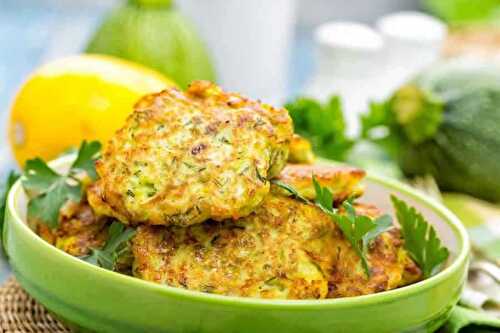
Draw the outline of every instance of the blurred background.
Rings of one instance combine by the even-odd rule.
[[[0,73],[3,103],[11,98],[13,92],[33,69],[39,64],[60,56],[80,52],[84,47],[104,15],[114,6],[127,1],[117,0],[1,0],[0,5],[0,38],[2,38],[2,47],[0,55],[1,68]],[[314,68],[313,49],[313,30],[317,25],[332,20],[354,20],[366,23],[373,23],[382,15],[401,10],[413,10],[422,8],[421,0],[380,0],[367,2],[362,0],[354,0],[348,3],[340,0],[279,0],[278,12],[288,7],[289,22],[293,27],[291,47],[292,62],[288,65],[287,93],[299,92]],[[176,3],[193,20],[207,15],[202,1],[190,0],[181,0]],[[258,15],[269,11],[267,2],[258,0],[251,3],[257,12],[248,13],[252,20],[259,20]],[[231,15],[238,22],[246,12],[241,9]],[[246,1],[233,1],[239,6]],[[232,13],[229,8],[222,13]],[[213,1],[223,5],[225,1]],[[202,7],[197,13],[196,6]],[[257,26],[257,21],[252,27]]]
[[[436,60],[441,48],[445,48],[444,54],[496,52],[500,37],[492,28],[485,32],[482,28],[484,22],[494,22],[498,12],[496,0],[467,1],[463,0],[355,0],[347,2],[339,0],[278,0],[228,1],[175,0],[173,5],[195,25],[196,33],[208,47],[209,56],[217,74],[217,81],[227,88],[274,103],[281,103],[293,96],[308,94],[323,98],[335,90],[347,95],[348,122],[352,133],[357,131],[357,124],[353,114],[359,112],[365,104],[367,96],[376,98],[388,93],[398,84],[422,67]],[[15,93],[33,70],[39,65],[64,56],[85,51],[93,35],[111,9],[124,4],[127,0],[0,0],[0,128],[5,128],[6,118]],[[472,23],[473,29],[456,32],[445,38],[437,22],[424,22],[423,18],[398,26],[397,20],[384,31],[379,25],[377,34],[370,35],[370,31],[362,31],[364,27],[375,28],[385,16],[399,12],[418,10],[437,16],[453,26],[462,26],[466,23]],[[121,53],[126,57],[135,59],[132,53],[125,55],[124,48],[134,48],[135,40],[123,40],[124,47],[96,48],[97,53]],[[379,72],[395,77],[384,82],[384,89],[373,89],[381,83],[361,82],[359,74],[370,77],[381,77]],[[3,146],[0,173],[4,173],[10,156]],[[324,27],[328,22],[352,22],[360,26]],[[162,0],[137,1],[139,3],[161,3]],[[404,36],[391,36],[393,31],[403,31]],[[389,65],[380,60],[384,57],[392,57]],[[376,45],[380,38],[385,38],[384,45]],[[339,36],[348,36],[346,40],[335,39]],[[323,35],[318,33],[323,23]],[[341,75],[345,80],[336,80]]]
[[[401,83],[442,56],[469,54],[488,54],[494,57],[500,45],[500,34],[494,26],[499,11],[497,0],[375,0],[371,1],[355,0],[347,2],[339,0],[236,0],[229,2],[222,0],[0,0],[0,128],[4,129],[13,97],[31,72],[40,65],[65,56],[82,52],[105,53],[144,63],[164,72],[175,81],[182,81],[213,70],[216,76],[209,75],[204,78],[216,78],[223,87],[274,103],[282,103],[297,95],[311,95],[323,100],[333,93],[342,94],[349,135],[359,132],[358,114],[366,110],[367,100],[385,97]],[[164,19],[131,12],[118,7],[128,3],[146,7],[171,6],[187,20],[186,25],[175,17],[165,24],[153,22]],[[197,42],[172,40],[179,28],[189,40],[198,39],[208,48],[207,55],[192,57],[184,62],[178,60],[182,53],[198,54]],[[2,160],[0,175],[4,174],[12,160],[7,146],[3,145],[0,149]],[[192,68],[191,73],[174,72],[182,66]],[[194,24],[194,32],[186,35],[185,26]],[[160,43],[156,50],[150,51],[144,49],[153,48],[156,42]],[[1,139],[6,140],[7,131],[3,130]],[[416,10],[427,14],[418,18]],[[100,26],[102,30],[98,37],[94,34]],[[197,65],[203,57],[207,64]]]
[[[30,71],[40,64],[58,56],[80,52],[106,12],[122,0],[1,0],[0,5],[0,36],[3,46],[0,55],[1,65],[0,74],[2,105],[3,111],[11,98],[14,90],[18,87]],[[288,67],[287,89],[289,93],[299,92],[314,68],[313,49],[313,28],[319,24],[335,19],[354,20],[372,24],[379,16],[399,10],[412,10],[421,8],[420,0],[383,0],[366,2],[361,0],[352,1],[347,5],[344,1],[314,0],[284,1],[295,7],[290,19],[294,26],[291,57],[293,62]],[[182,0],[177,2],[182,10],[190,10],[187,14],[192,17],[198,14],[191,8],[197,3],[203,5],[203,1]],[[256,8],[260,7],[262,12],[267,11],[265,1],[262,6],[254,5]],[[201,8],[198,15],[202,16],[206,13]],[[244,12],[240,12],[236,18]]]
[[[401,11],[422,10],[436,14],[452,23],[469,20],[476,22],[496,15],[492,9],[497,0],[466,1],[462,0],[379,0],[370,1],[354,0],[347,2],[339,0],[276,0],[271,2],[262,0],[246,1],[240,0],[228,2],[224,1],[177,0],[174,4],[196,25],[197,31],[208,46],[221,83],[231,89],[273,101],[281,101],[290,96],[303,93],[308,82],[314,74],[318,59],[315,55],[317,48],[314,39],[314,29],[323,23],[331,21],[351,21],[373,25],[385,15]],[[14,93],[32,70],[41,64],[65,55],[78,53],[84,49],[92,35],[111,8],[127,1],[123,0],[1,0],[0,5],[0,35],[2,48],[0,54],[0,108],[5,114]],[[255,50],[245,50],[245,45]],[[261,80],[264,74],[267,80]],[[489,47],[486,41],[484,47]]]
[[[274,104],[287,106],[294,120],[297,132],[309,139],[319,156],[363,166],[373,172],[405,181],[443,202],[463,219],[472,237],[476,255],[487,263],[480,270],[496,269],[497,278],[483,278],[469,300],[475,307],[500,303],[498,268],[500,255],[500,117],[500,1],[494,0],[169,0],[0,0],[0,176],[4,179],[9,170],[20,168],[29,157],[40,156],[49,160],[84,139],[106,140],[130,111],[135,100],[155,87],[173,83],[183,88],[194,79],[214,80],[225,88]],[[64,57],[81,53],[103,54],[114,58]]]

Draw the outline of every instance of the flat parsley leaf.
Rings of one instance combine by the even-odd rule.
[[[29,200],[28,207],[28,214],[30,218],[38,219],[54,230],[58,225],[58,219],[60,208],[69,200],[76,202],[80,201],[82,193],[81,184],[69,185],[66,176],[60,176],[47,190]]]
[[[316,153],[324,157],[337,160],[344,160],[348,154],[354,143],[346,134],[346,125],[342,109],[340,98],[337,96],[332,96],[325,104],[310,98],[298,98],[287,104],[285,106],[294,122],[295,131],[302,136],[310,140]]]
[[[27,161],[25,167],[24,171],[24,175],[22,183],[25,190],[33,194],[37,194],[45,192],[47,188],[49,188],[56,182],[60,179],[60,175],[50,168],[43,160],[39,158],[35,158]]]
[[[381,234],[389,230],[394,227],[393,223],[392,218],[390,215],[386,214],[375,219],[374,222],[376,225],[376,227],[368,232],[363,236],[363,247],[365,251],[367,250],[370,243],[374,240]]]
[[[79,152],[77,158],[72,165],[71,169],[77,171],[85,171],[89,177],[94,181],[97,177],[94,163],[97,158],[99,153],[101,149],[101,143],[97,141],[92,141],[88,143],[84,140],[79,148]]]
[[[360,258],[364,269],[367,276],[370,277],[370,270],[366,253],[367,253],[363,239],[370,231],[374,230],[377,226],[372,220],[372,219],[366,216],[357,216],[353,206],[349,201],[343,202],[343,207],[347,214],[343,215],[337,214],[331,215],[333,219],[342,231],[344,236],[350,243],[355,252],[357,253]]]
[[[405,242],[405,247],[411,256],[423,271],[424,279],[432,276],[448,258],[449,252],[447,248],[441,245],[441,241],[437,236],[435,229],[427,222],[421,214],[417,212],[415,208],[410,206],[403,201],[392,195],[391,199],[396,212],[397,219],[402,228],[402,232]]]
[[[316,200],[315,198],[316,205],[318,205],[322,210],[328,214],[333,213],[335,213],[333,207],[333,199],[334,201],[333,193],[326,187],[322,187],[314,175],[313,175],[312,179],[316,194]]]
[[[341,216],[333,207],[333,193],[326,187],[322,187],[313,175],[313,182],[316,193],[316,204],[335,221],[342,231],[344,236],[349,242],[360,258],[364,269],[368,278],[370,275],[370,270],[366,256],[369,244],[381,234],[392,227],[392,218],[388,215],[382,216],[374,220],[370,217],[357,214],[351,200],[345,201],[342,206],[347,214]]]
[[[82,258],[84,260],[94,265],[102,267],[109,270],[115,270],[118,262],[121,256],[130,250],[129,247],[129,242],[135,234],[136,231],[132,228],[126,227],[122,224],[118,222],[113,222],[109,228],[108,233],[108,240],[102,249],[92,249],[90,255]]]
[[[32,159],[27,161],[22,179],[22,183],[30,198],[28,205],[28,216],[41,222],[52,228],[58,227],[58,218],[61,207],[69,200],[77,202],[81,200],[82,192],[82,187],[80,181],[75,176],[78,172],[85,171],[89,177],[95,177],[94,159],[100,147],[100,143],[94,141],[89,143],[84,141],[80,148],[76,159],[71,168],[67,174],[59,174],[48,166],[44,161],[39,158]]]

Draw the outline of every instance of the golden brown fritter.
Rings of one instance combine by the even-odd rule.
[[[313,152],[311,143],[306,139],[300,136],[301,135],[294,134],[292,140],[290,144],[289,151],[288,162],[294,164],[310,164],[314,163],[315,157]]]
[[[287,111],[254,101],[233,93],[225,93],[216,85],[203,81],[193,83],[185,93],[173,88],[145,97],[139,101],[124,127],[117,132],[108,144],[101,160],[97,161],[97,172],[101,178],[89,191],[89,200],[96,213],[115,217],[124,223],[141,223],[155,225],[178,225],[185,226],[202,222],[208,219],[218,220],[235,219],[250,214],[262,201],[269,191],[269,179],[279,174],[286,162],[293,130],[292,122]]]
[[[50,229],[46,224],[38,223],[31,221],[32,226],[34,223],[38,234],[49,243],[66,252],[74,256],[83,256],[89,254],[90,249],[100,248],[105,243],[107,236],[107,229],[108,222],[107,218],[96,217],[88,203],[84,201],[81,203],[76,203],[69,201],[63,207],[60,212],[59,225],[57,229]]]
[[[354,167],[325,165],[317,164],[312,165],[296,164],[290,164],[285,167],[276,179],[294,188],[302,196],[311,200],[315,199],[316,195],[312,179],[313,175],[322,186],[330,189],[333,193],[335,202],[339,203],[350,197],[358,197],[362,195],[363,191],[363,185],[359,183],[365,176],[365,171]],[[284,195],[290,195],[290,193],[282,189],[277,186],[273,185],[272,192]]]
[[[184,228],[176,227],[140,226],[132,245],[135,260],[133,270],[134,274],[141,279],[177,287],[225,295],[266,298],[295,299],[314,299],[367,294],[395,288],[411,282],[403,278],[404,272],[410,271],[415,267],[402,246],[402,242],[396,232],[386,232],[373,243],[368,256],[373,274],[368,281],[364,276],[360,260],[331,219],[317,207],[300,202],[294,199],[276,195],[269,195],[255,212],[243,219],[219,223],[209,222]],[[366,208],[368,212],[377,211],[373,208]],[[365,208],[358,206],[358,212]],[[382,256],[388,260],[381,260]]]

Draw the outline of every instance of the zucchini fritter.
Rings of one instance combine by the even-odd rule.
[[[294,188],[302,196],[311,200],[315,199],[316,194],[312,180],[313,175],[321,185],[330,189],[333,193],[335,202],[339,203],[350,197],[358,197],[362,195],[363,191],[363,187],[360,183],[366,174],[363,170],[357,168],[344,166],[318,165],[290,164],[285,167],[277,178],[280,181]],[[273,185],[272,191],[284,195],[291,195],[287,191]]]
[[[287,111],[254,101],[233,93],[225,93],[216,85],[203,81],[193,83],[185,93],[172,87],[160,93],[146,96],[138,102],[133,113],[129,116],[124,127],[119,130],[110,141],[96,167],[100,179],[89,191],[89,202],[98,214],[113,216],[123,223],[161,225],[178,225],[185,226],[202,222],[208,219],[216,220],[235,219],[248,215],[260,204],[269,191],[269,179],[279,174],[286,162],[293,132],[292,123]]]
[[[314,163],[315,157],[313,152],[311,143],[306,139],[297,134],[294,134],[291,143],[290,142],[288,161],[289,163],[298,164],[310,164]]]
[[[415,272],[415,280],[419,277],[418,269],[408,256],[397,233],[392,231],[382,234],[371,246],[368,256],[373,276],[366,280],[359,258],[331,219],[316,206],[305,204],[294,199],[276,195],[268,195],[261,206],[252,214],[239,220],[219,223],[210,221],[203,224],[185,227],[140,226],[133,242],[132,248],[135,258],[133,271],[136,276],[142,279],[172,286],[224,295],[267,298],[294,299],[315,299],[366,294],[395,288],[410,282],[404,272]],[[358,208],[377,213],[377,209],[360,207]]]

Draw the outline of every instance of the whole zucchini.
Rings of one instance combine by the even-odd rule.
[[[176,82],[182,87],[186,87],[192,80],[203,79],[214,81],[215,77],[213,66],[204,45],[191,25],[173,4],[171,0],[130,0],[125,4],[115,9],[107,16],[90,41],[85,52],[112,55],[134,61],[158,70]]]
[[[492,63],[473,61],[456,60],[437,65],[424,72],[412,82],[400,88],[386,102],[373,105],[371,113],[363,118],[363,134],[375,141],[382,144],[392,152],[406,175],[411,176],[429,174],[433,176],[442,190],[466,193],[489,201],[500,202],[500,67]],[[387,126],[386,136],[377,136],[373,134],[378,126]]]

